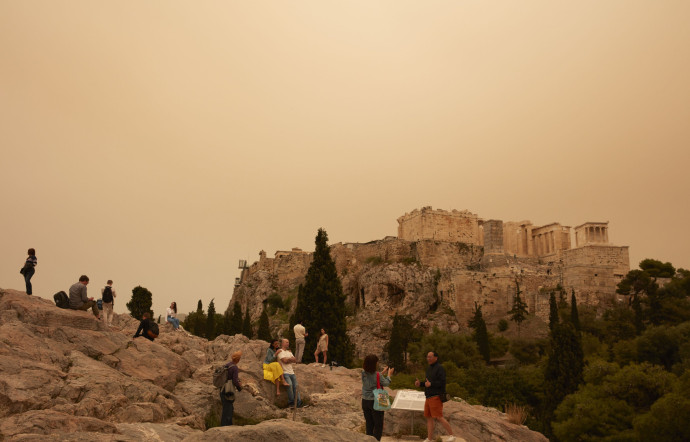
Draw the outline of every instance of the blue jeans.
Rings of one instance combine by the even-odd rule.
[[[31,295],[32,293],[32,285],[30,281],[35,272],[35,268],[29,268],[24,275],[25,282],[26,286],[26,291],[27,295]]]
[[[220,426],[226,426],[233,425],[234,401],[230,401],[226,400],[223,393],[221,391],[220,396],[222,405],[222,409]]]
[[[290,405],[294,404],[295,396],[297,396],[297,405],[301,407],[302,403],[298,390],[298,386],[297,379],[295,374],[291,374],[283,373],[284,381],[289,384],[287,388],[288,396],[288,404]]]
[[[178,329],[180,323],[178,318],[176,318],[168,316],[166,319],[166,320],[172,324],[174,329]]]

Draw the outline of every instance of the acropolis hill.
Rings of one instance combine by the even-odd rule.
[[[454,331],[464,329],[476,303],[480,305],[489,325],[508,317],[518,282],[530,314],[546,320],[549,313],[549,292],[560,288],[569,295],[573,289],[580,304],[601,307],[616,301],[616,286],[629,270],[628,247],[611,245],[608,239],[608,222],[584,222],[573,229],[556,222],[537,227],[528,221],[485,220],[466,210],[441,210],[424,207],[398,217],[398,236],[365,243],[337,243],[331,245],[331,254],[335,261],[352,314],[348,331],[357,345],[362,326],[382,340],[387,339],[385,327],[372,320],[382,313],[410,314],[421,327],[439,326]],[[277,251],[272,259],[262,250],[259,260],[243,270],[230,303],[239,302],[243,309],[248,306],[253,320],[257,321],[268,295],[276,293],[289,304],[288,309],[294,310],[296,289],[303,280],[311,260],[311,253],[295,248],[289,251]],[[287,326],[277,316],[271,318],[271,326],[277,334]]]

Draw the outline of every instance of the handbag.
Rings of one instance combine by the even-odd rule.
[[[385,390],[381,388],[380,379],[380,373],[378,372],[376,373],[377,379],[377,388],[373,390],[374,400],[373,408],[378,411],[387,411],[391,409],[391,403],[389,395]]]
[[[233,402],[235,399],[235,387],[232,381],[233,380],[227,380],[224,385],[221,391],[224,396],[225,400]]]

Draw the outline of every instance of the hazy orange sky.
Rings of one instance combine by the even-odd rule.
[[[90,294],[95,296],[109,277],[120,295],[114,309],[121,314],[134,286],[143,285],[153,292],[156,316],[174,299],[185,314],[214,298],[220,312],[229,304],[239,259],[256,260],[262,248],[269,254],[296,246],[311,251],[318,227],[326,228],[331,242],[364,242],[397,234],[397,217],[418,207],[468,209],[485,219],[530,220],[538,226],[552,222],[573,226],[589,221],[609,221],[609,237],[614,244],[630,246],[631,266],[650,256],[689,269],[690,117],[690,1],[489,2],[485,1],[310,1],[282,2],[210,1],[1,1],[0,6],[0,147],[1,151],[0,288],[25,289],[19,270],[30,246],[36,248],[39,264],[33,280],[35,294],[50,299],[86,273],[91,279]]]

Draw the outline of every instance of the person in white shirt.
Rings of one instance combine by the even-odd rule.
[[[177,309],[176,304],[176,302],[172,302],[170,306],[167,310],[166,317],[166,321],[171,323],[173,327],[174,330],[180,330],[180,322],[178,318],[176,318]]]
[[[106,326],[111,327],[113,317],[113,313],[114,299],[116,296],[116,292],[112,289],[113,281],[108,279],[106,286],[101,289],[101,297],[102,301],[103,313],[104,322]]]
[[[303,405],[298,390],[297,378],[294,371],[293,364],[297,362],[293,354],[289,349],[289,339],[282,339],[282,350],[276,355],[279,361],[283,370],[283,378],[288,384],[287,388],[288,396],[288,407],[295,405],[295,398],[296,396],[297,406],[300,409]]]
[[[295,337],[296,347],[295,355],[296,363],[301,363],[305,346],[305,338],[308,334],[305,329],[305,328],[302,324],[298,322],[293,329]]]

